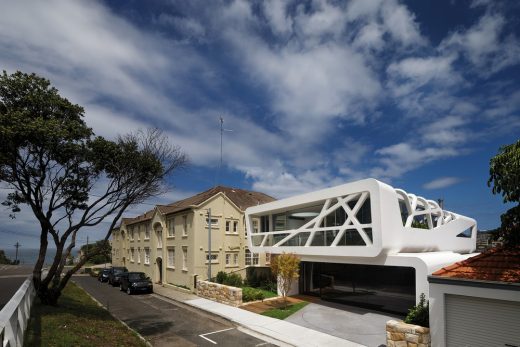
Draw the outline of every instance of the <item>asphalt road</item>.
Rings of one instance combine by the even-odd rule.
[[[137,331],[155,346],[275,346],[241,331],[232,323],[221,318],[155,294],[138,294],[130,296],[120,291],[118,287],[113,287],[105,283],[98,282],[95,278],[83,276],[75,276],[73,280],[106,307],[116,317],[120,319]]]
[[[31,273],[32,271],[32,267],[23,266],[19,265],[0,265],[0,310],[4,307]]]

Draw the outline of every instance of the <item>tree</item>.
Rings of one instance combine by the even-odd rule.
[[[284,308],[288,307],[287,306],[287,295],[292,285],[293,281],[299,277],[299,268],[300,260],[298,256],[292,253],[285,253],[275,256],[271,259],[271,269],[274,275],[276,275],[278,280],[278,287],[282,295],[284,302]]]
[[[520,245],[520,139],[515,143],[501,147],[498,154],[490,160],[490,177],[488,181],[488,186],[492,187],[493,194],[502,194],[504,203],[512,202],[517,204],[501,216],[501,220],[500,235],[503,239],[506,246],[516,246]]]
[[[7,265],[15,264],[14,263],[14,261],[11,261],[6,255],[4,250],[0,250],[0,264]]]
[[[111,262],[111,252],[112,248],[109,242],[105,240],[100,240],[93,243],[87,245],[83,245],[80,249],[83,254],[88,255],[89,253],[96,254],[91,257],[89,256],[91,263],[96,264],[101,264]]]
[[[104,240],[108,241],[112,231],[123,214],[129,207],[166,191],[165,181],[173,171],[185,165],[188,160],[178,147],[171,145],[163,134],[157,129],[136,132],[109,140],[95,135],[83,119],[84,109],[60,96],[57,89],[51,86],[49,81],[36,75],[19,72],[9,75],[4,71],[0,78],[0,180],[12,189],[3,204],[9,208],[13,219],[23,204],[30,209],[38,223],[40,242],[39,256],[33,271],[33,279],[37,294],[43,304],[56,305],[61,292],[70,278],[95,252],[84,257],[71,269],[64,273],[64,266],[75,244],[79,232],[101,224],[108,225]],[[56,254],[46,276],[42,276],[42,269],[49,240],[56,246]]]

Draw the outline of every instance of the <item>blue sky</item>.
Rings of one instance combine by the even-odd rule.
[[[427,198],[444,198],[447,209],[476,218],[481,230],[499,226],[499,216],[507,209],[487,186],[489,160],[501,146],[518,140],[520,131],[520,22],[520,5],[513,1],[312,1],[150,1],[76,2],[63,0],[42,2],[1,1],[0,26],[0,67],[10,72],[21,70],[46,76],[68,99],[85,107],[86,121],[97,134],[109,137],[150,126],[159,127],[192,158],[190,167],[172,177],[173,191],[148,203],[167,203],[209,188],[216,183],[219,158],[219,116],[224,117],[225,127],[233,131],[224,133],[224,167],[218,183],[267,193],[280,198],[370,176]],[[29,212],[24,210],[15,221],[1,214],[0,245],[19,242],[36,246],[37,239],[29,236],[37,230]],[[133,208],[128,215],[134,215],[152,206],[144,205]],[[91,238],[101,237],[103,230],[91,230]],[[5,230],[17,230],[16,238]]]

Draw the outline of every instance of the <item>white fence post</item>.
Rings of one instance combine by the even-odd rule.
[[[23,346],[24,333],[27,327],[30,316],[30,312],[35,295],[35,291],[31,275],[24,282],[18,290],[0,312],[0,337],[1,347],[19,347]]]

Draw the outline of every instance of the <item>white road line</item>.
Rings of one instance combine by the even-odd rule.
[[[227,328],[229,329],[224,329],[207,333],[199,335],[202,338],[214,344],[216,344],[218,343],[204,336],[214,334],[231,330],[236,329],[234,328]]]

